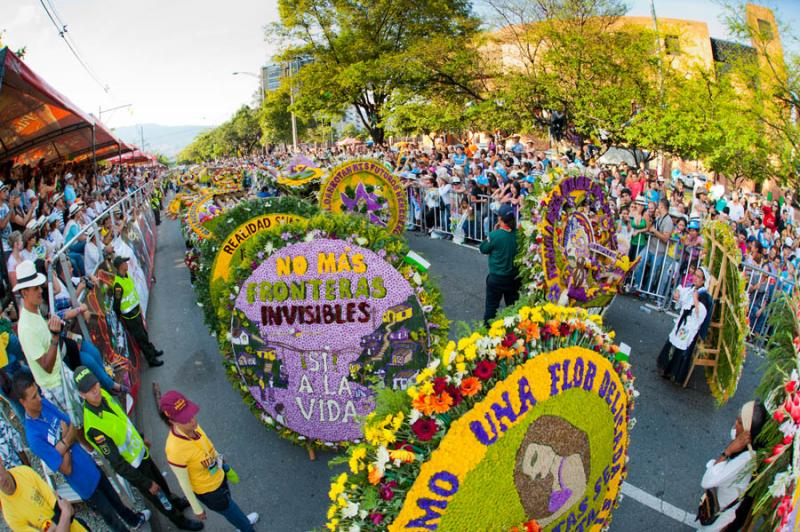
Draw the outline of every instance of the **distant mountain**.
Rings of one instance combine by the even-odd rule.
[[[127,143],[132,143],[139,147],[141,143],[140,126],[143,130],[145,146],[145,151],[161,153],[174,160],[177,154],[194,139],[196,135],[213,127],[209,126],[189,125],[167,126],[155,124],[137,124],[129,126],[119,127],[113,130],[114,134]]]

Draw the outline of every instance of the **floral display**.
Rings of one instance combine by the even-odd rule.
[[[323,210],[359,214],[366,216],[371,223],[385,228],[390,232],[399,233],[404,230],[408,204],[406,193],[399,179],[379,160],[357,159],[348,161],[332,169],[322,185],[319,196],[320,205]]]
[[[756,392],[771,416],[755,443],[757,448],[762,449],[758,454],[758,465],[748,492],[754,499],[752,512],[754,519],[764,518],[765,529],[786,531],[795,530],[800,523],[798,516],[798,495],[800,491],[798,480],[800,453],[800,345],[800,292],[796,291],[791,297],[783,296],[774,304],[776,308],[770,319],[770,326],[773,330],[766,354],[767,362],[764,366],[764,374]]]
[[[439,292],[428,282],[427,275],[404,261],[408,249],[404,241],[363,218],[327,213],[257,233],[243,251],[244,257],[211,300],[221,351],[226,360],[230,377],[259,418],[283,436],[306,447],[334,446],[364,437],[358,419],[372,411],[375,403],[372,385],[403,388],[428,361],[447,335],[447,321],[441,309]]]
[[[277,178],[277,184],[291,189],[301,187],[321,178],[324,174],[324,170],[320,168],[306,156],[301,154],[294,157],[279,171]]]
[[[703,228],[704,254],[703,261],[716,281],[722,285],[714,290],[716,300],[712,316],[712,323],[722,323],[721,327],[710,327],[708,336],[704,343],[706,348],[718,350],[716,366],[706,368],[706,376],[709,387],[718,404],[724,404],[736,391],[746,356],[746,336],[748,329],[748,315],[749,301],[746,290],[746,280],[739,269],[741,257],[733,231],[728,224],[721,221],[708,222]]]
[[[517,260],[523,279],[524,290],[533,301],[548,301],[567,306],[580,306],[586,308],[602,308],[610,304],[626,274],[637,262],[631,262],[627,256],[618,252],[614,229],[613,217],[601,183],[582,175],[568,175],[552,172],[540,176],[533,193],[529,194],[523,207],[521,225],[523,240]]]
[[[416,384],[404,391],[386,391],[378,396],[375,411],[365,419],[365,442],[350,447],[344,459],[350,470],[335,478],[328,494],[331,501],[326,523],[329,530],[463,530],[479,528],[489,530],[558,530],[608,527],[626,471],[628,432],[634,423],[632,413],[635,394],[630,366],[613,341],[613,334],[603,331],[600,317],[580,308],[566,308],[547,303],[543,306],[522,306],[508,316],[493,323],[486,334],[476,332],[448,344],[416,378]]]

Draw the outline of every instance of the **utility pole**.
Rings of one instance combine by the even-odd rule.
[[[144,151],[144,144],[143,127],[141,124],[139,127],[140,132],[141,150],[143,153]]]

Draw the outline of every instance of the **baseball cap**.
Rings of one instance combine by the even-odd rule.
[[[511,205],[507,204],[502,204],[498,210],[498,215],[503,221],[508,222],[515,219],[514,209]]]
[[[175,390],[171,390],[163,394],[159,402],[159,407],[170,420],[182,424],[188,423],[199,411],[199,407],[194,403],[189,400],[181,393]]]
[[[93,386],[99,382],[96,376],[92,373],[90,369],[84,366],[79,366],[75,369],[74,376],[74,381],[79,392],[84,393],[88,392]]]
[[[688,224],[687,229],[691,229],[698,230],[700,229],[700,223],[699,219],[694,219],[690,220]]]
[[[121,264],[130,260],[130,257],[116,256],[113,261],[114,268],[118,268]]]

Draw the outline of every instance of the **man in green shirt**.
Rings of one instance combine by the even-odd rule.
[[[516,215],[512,206],[503,203],[498,211],[499,219],[493,231],[489,233],[487,240],[481,243],[480,248],[481,253],[489,255],[488,262],[489,272],[486,279],[486,291],[484,321],[487,326],[495,316],[499,307],[500,301],[504,299],[506,306],[511,306],[517,301],[520,287],[517,268],[514,263],[517,251]]]

